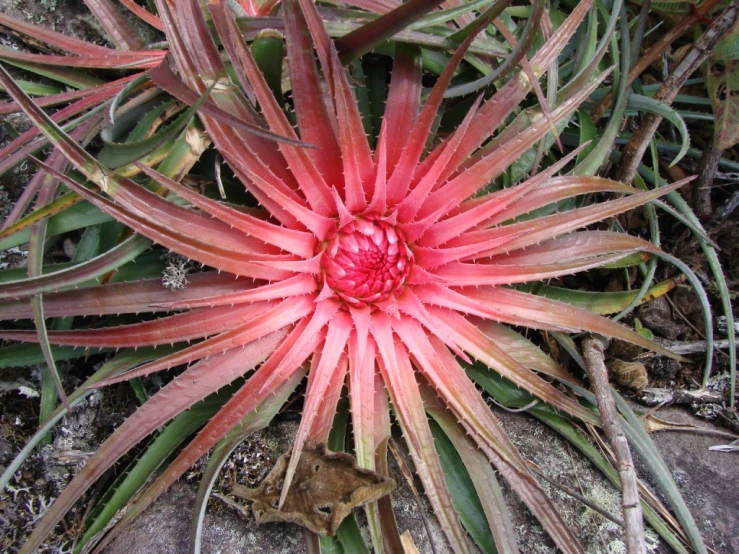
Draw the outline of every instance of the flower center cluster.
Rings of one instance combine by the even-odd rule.
[[[399,294],[409,273],[413,258],[412,251],[408,248],[403,233],[387,222],[375,219],[359,218],[341,228],[328,238],[322,262],[322,268],[326,284],[342,299],[353,306],[361,307],[374,303],[381,302],[394,294]]]

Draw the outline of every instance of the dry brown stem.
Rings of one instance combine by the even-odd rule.
[[[667,105],[671,105],[683,85],[690,75],[707,59],[720,39],[736,20],[739,9],[739,0],[733,0],[727,9],[718,17],[689,50],[660,88],[655,95],[655,99]],[[644,153],[658,126],[662,120],[660,116],[650,113],[645,115],[638,130],[632,137],[624,148],[616,179],[627,184],[632,182]]]
[[[705,340],[693,341],[679,341],[659,340],[659,342],[676,354],[684,355],[689,354],[702,353],[706,352],[706,348],[707,344]],[[727,339],[714,341],[714,349],[725,349],[729,348],[729,340]]]
[[[705,151],[698,167],[698,173],[699,177],[692,187],[692,198],[696,215],[701,219],[705,221],[711,218],[713,214],[713,209],[711,199],[711,190],[723,151],[718,149],[712,144],[708,151]]]
[[[694,26],[705,19],[706,15],[722,0],[708,0],[697,7],[686,17],[665,34],[642,55],[640,55],[630,70],[627,79],[628,85],[632,84],[636,78],[642,74],[652,63],[656,61],[669,46],[673,42]],[[593,109],[591,113],[592,118],[596,123],[603,115],[612,101],[612,93],[609,92]]]
[[[646,554],[646,547],[643,520],[637,478],[628,442],[619,423],[611,387],[609,383],[604,353],[607,345],[602,339],[590,336],[583,341],[583,355],[592,390],[596,397],[603,428],[614,455],[621,482],[622,494],[622,509],[624,520],[627,554]]]

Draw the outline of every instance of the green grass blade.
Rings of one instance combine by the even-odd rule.
[[[177,119],[162,130],[144,139],[121,143],[107,142],[105,147],[98,156],[98,161],[107,167],[115,168],[129,164],[142,158],[153,151],[162,144],[176,137],[188,124],[208,98],[214,85],[213,85],[191,106],[180,115]]]
[[[16,82],[27,95],[32,96],[48,96],[61,93],[62,89],[58,87],[51,85],[18,79]],[[0,87],[0,92],[4,92],[4,88]]]
[[[336,46],[341,62],[345,64],[369,51],[376,45],[385,41],[441,4],[443,0],[410,0],[393,10],[343,36],[335,41]]]
[[[698,554],[707,554],[707,550],[700,533],[691,514],[684,501],[673,479],[670,471],[654,443],[643,426],[641,421],[618,392],[614,390],[614,396],[618,408],[625,419],[622,424],[630,442],[645,464],[675,512],[677,517],[691,541],[692,546]]]
[[[25,367],[42,363],[44,362],[43,354],[38,344],[20,344],[7,346],[0,349],[0,369],[12,367]],[[87,354],[92,355],[104,352],[112,351],[112,349],[91,349],[87,351],[83,347],[56,346],[52,345],[51,353],[57,363],[58,362],[85,356]]]
[[[133,260],[140,254],[149,248],[152,244],[150,240],[140,236],[134,235],[107,252],[81,264],[74,265],[66,269],[32,278],[8,282],[0,284],[0,299],[11,299],[30,296],[41,293],[50,292],[77,285],[106,274]]]
[[[79,89],[83,89],[92,88],[104,84],[104,82],[83,72],[67,67],[58,67],[30,62],[26,62],[9,59],[1,54],[5,47],[0,47],[0,60],[6,63],[74,88]]]
[[[454,505],[465,528],[485,554],[494,554],[498,552],[479,497],[468,471],[449,438],[437,421],[431,421],[430,426],[435,442],[436,449],[439,454],[447,485],[450,491]],[[488,486],[493,487],[492,482]]]
[[[649,97],[636,94],[631,94],[628,99],[627,105],[627,109],[634,109],[656,114],[673,124],[677,129],[681,137],[681,149],[670,164],[670,168],[674,166],[685,156],[690,144],[689,134],[685,123],[676,110],[659,101]]]

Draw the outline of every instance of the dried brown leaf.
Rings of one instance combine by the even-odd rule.
[[[319,534],[333,536],[341,522],[355,507],[378,499],[390,493],[397,486],[394,480],[358,466],[354,457],[346,453],[328,451],[324,444],[306,446],[301,456],[282,509],[277,508],[291,454],[291,450],[278,459],[273,469],[257,488],[251,489],[235,484],[232,492],[236,495],[253,501],[252,510],[258,523],[285,521],[299,524]]]

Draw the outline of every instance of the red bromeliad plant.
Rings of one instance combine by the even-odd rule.
[[[195,107],[209,139],[260,207],[250,209],[216,201],[141,163],[138,168],[157,185],[148,188],[106,167],[57,127],[2,70],[0,83],[89,184],[82,184],[52,165],[43,165],[44,172],[140,235],[211,269],[191,276],[187,288],[167,291],[157,279],[49,293],[67,286],[63,273],[0,285],[3,319],[30,318],[36,313],[28,298],[43,291],[44,316],[177,312],[157,319],[115,327],[60,331],[2,330],[1,338],[92,348],[122,348],[194,343],[96,384],[107,385],[191,363],[114,431],[48,511],[22,550],[31,553],[95,481],[142,439],[185,410],[243,376],[247,379],[158,478],[129,520],[253,412],[273,412],[307,372],[307,393],[280,501],[288,494],[299,456],[308,442],[326,442],[343,385],[349,389],[356,458],[361,466],[385,473],[390,404],[426,493],[455,553],[471,551],[450,496],[424,408],[439,402],[534,513],[564,553],[583,551],[463,369],[473,358],[568,416],[597,425],[598,416],[540,374],[571,384],[575,379],[503,324],[553,331],[586,331],[605,334],[671,355],[657,344],[599,315],[516,289],[512,285],[556,277],[616,262],[635,253],[657,252],[652,244],[624,234],[580,229],[658,198],[678,185],[644,193],[601,177],[555,176],[577,152],[519,184],[490,193],[485,188],[513,162],[572,114],[599,84],[587,67],[563,89],[560,103],[546,113],[531,111],[529,124],[495,134],[530,91],[533,84],[556,59],[588,11],[590,2],[581,2],[528,63],[527,71],[510,79],[490,98],[477,97],[455,131],[426,150],[445,92],[480,27],[471,31],[422,103],[421,67],[411,51],[397,49],[382,127],[373,152],[364,129],[353,86],[313,4],[307,0],[288,0],[282,3],[290,82],[298,132],[272,93],[225,2],[208,0],[213,35],[198,0],[157,0],[159,21],[168,38],[170,58],[129,53],[135,67],[152,67],[148,77],[162,89]],[[623,195],[613,200],[539,217],[516,219],[567,198],[604,192]],[[366,507],[375,548],[382,551],[384,520],[376,502]],[[513,536],[495,536],[502,553],[516,550]],[[233,66],[237,82],[230,79],[224,58]],[[264,13],[256,4],[241,2],[245,8]],[[270,132],[252,132],[264,121]]]

